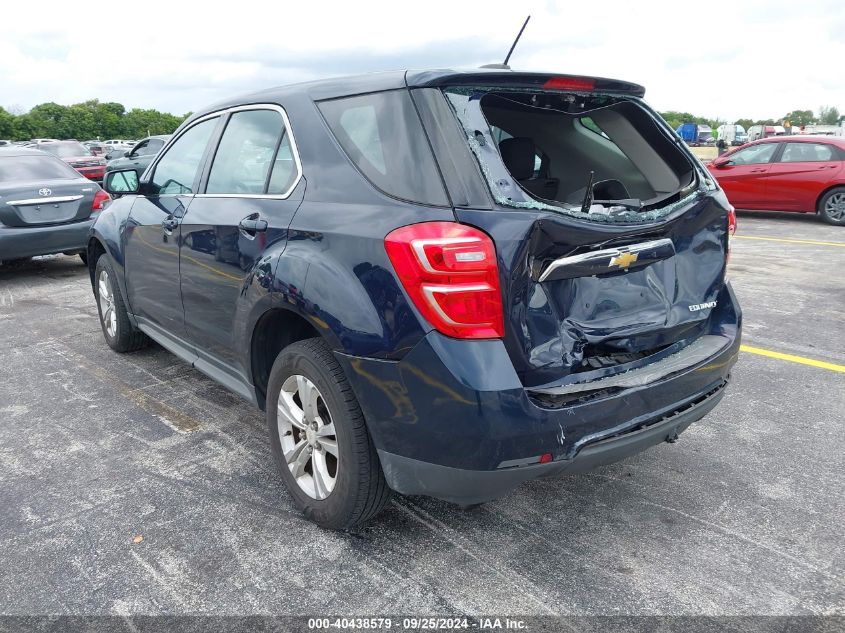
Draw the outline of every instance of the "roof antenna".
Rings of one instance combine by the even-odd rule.
[[[525,28],[529,21],[531,16],[529,15],[524,22],[509,51],[503,63],[501,64],[496,63],[483,65],[481,68],[501,69],[510,69],[508,62],[516,46],[522,35]]]

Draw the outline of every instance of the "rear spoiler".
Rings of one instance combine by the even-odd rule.
[[[575,75],[566,75],[546,73],[475,69],[467,71],[441,70],[406,71],[406,84],[412,88],[457,86],[504,87],[550,91],[628,95],[642,98],[646,89],[641,85],[613,79]]]

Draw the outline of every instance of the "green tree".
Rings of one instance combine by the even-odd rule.
[[[8,112],[4,108],[0,107],[0,138],[5,139],[12,139],[15,135],[15,116]]]
[[[152,109],[132,109],[129,113],[121,103],[101,101],[94,99],[69,106],[52,103],[39,104],[26,113],[12,112],[0,108],[0,138],[12,138],[16,140],[25,140],[38,137],[85,140],[93,138],[140,138],[149,134],[168,134],[173,132],[188,115],[178,116]]]
[[[682,124],[690,122],[693,123],[698,123],[705,120],[701,117],[696,116],[688,112],[668,111],[659,113],[671,128],[675,129]]]
[[[753,120],[749,118],[744,118],[740,119],[736,119],[735,123],[742,126],[747,130],[754,124]]]
[[[812,110],[796,110],[785,114],[782,120],[790,121],[792,125],[796,127],[798,126],[810,124],[815,120],[814,115]]]
[[[835,125],[839,123],[840,117],[838,109],[833,106],[821,106],[819,110],[819,123],[826,125]]]
[[[67,114],[67,107],[52,102],[40,104],[32,108],[28,114],[31,125],[34,130],[35,137],[60,138],[68,138],[61,128],[65,126],[64,122]]]

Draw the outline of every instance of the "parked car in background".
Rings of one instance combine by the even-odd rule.
[[[133,145],[128,143],[123,143],[121,144],[114,144],[106,146],[105,159],[108,161],[117,159],[124,156],[126,152],[132,149]]]
[[[94,155],[103,156],[107,153],[107,148],[102,142],[98,141],[88,140],[90,141],[83,141],[82,144],[91,151]]]
[[[817,213],[830,224],[845,226],[845,139],[837,137],[786,136],[755,141],[725,154],[711,161],[707,166],[736,208],[754,210],[790,211],[806,213]]]
[[[723,396],[740,344],[741,313],[724,274],[734,211],[692,154],[642,102],[643,87],[622,81],[497,70],[388,72],[314,82],[244,96],[197,113],[184,123],[139,179],[134,169],[110,171],[104,185],[119,197],[95,222],[88,248],[91,279],[106,343],[119,353],[140,348],[151,338],[264,410],[280,476],[307,517],[326,527],[343,528],[365,521],[385,506],[391,490],[473,505],[502,495],[528,479],[590,469],[670,440],[710,411]]]
[[[34,138],[36,139],[32,139],[28,142],[31,144],[38,144],[45,143],[56,142],[60,139],[44,138]]]
[[[105,172],[106,162],[104,158],[96,156],[87,148],[77,141],[57,141],[38,144],[37,149],[51,153],[64,161],[85,177],[96,182],[101,182]]]
[[[12,145],[12,141],[10,140],[1,140],[0,138],[0,147]]]
[[[129,150],[125,151],[123,156],[108,161],[106,168],[106,172],[124,169],[134,169],[140,177],[143,172],[169,139],[171,135],[158,135],[144,138]]]
[[[96,217],[111,199],[98,185],[83,177],[63,161],[50,153],[34,149],[3,147],[0,151],[0,262],[56,253],[78,253],[86,261],[87,235]]]

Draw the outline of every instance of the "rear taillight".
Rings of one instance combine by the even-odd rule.
[[[489,236],[476,228],[450,222],[426,222],[402,227],[386,235],[385,246],[388,256],[404,288],[417,308],[436,330],[451,337],[466,339],[502,338],[504,330],[502,301],[494,243]]]
[[[737,227],[737,218],[735,209],[733,205],[728,205],[727,224],[727,259],[730,255],[731,237],[736,233]]]
[[[106,205],[111,199],[110,195],[106,192],[102,190],[98,190],[95,195],[92,205],[92,213],[102,211]]]

